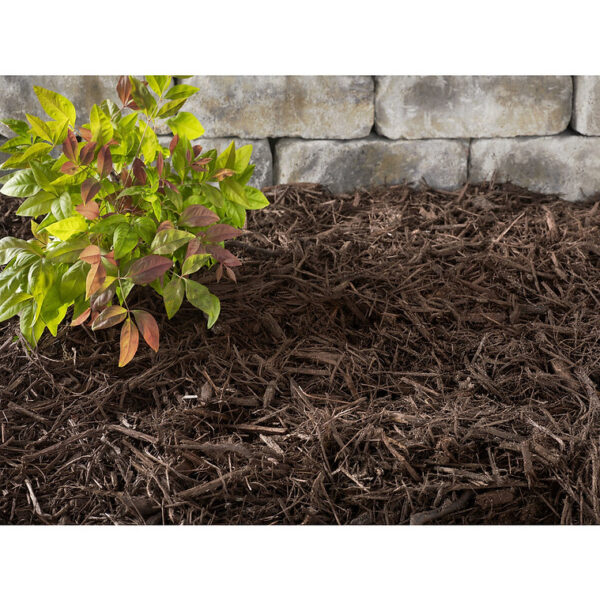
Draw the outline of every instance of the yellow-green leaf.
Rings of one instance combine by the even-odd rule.
[[[67,240],[74,235],[81,232],[87,231],[88,225],[85,218],[78,214],[49,225],[46,229],[49,233],[63,241]]]

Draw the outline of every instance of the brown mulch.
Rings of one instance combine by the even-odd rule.
[[[161,323],[161,347],[157,356],[145,346],[126,369],[116,368],[117,331],[62,327],[57,338],[45,334],[36,353],[27,356],[14,319],[0,325],[0,522],[6,524],[57,523],[100,524],[409,524],[559,524],[600,523],[600,211],[598,202],[571,204],[511,187],[487,184],[450,193],[393,186],[337,197],[317,185],[281,186],[266,190],[273,205],[249,219],[250,233],[236,246],[245,263],[238,271],[238,283],[213,283],[213,273],[201,277],[222,300],[222,316],[212,331],[206,331],[203,316],[187,304],[171,322],[165,319],[160,301],[152,292],[139,298]],[[7,214],[0,226],[0,235],[24,233],[24,221]]]

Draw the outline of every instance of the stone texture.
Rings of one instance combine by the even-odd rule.
[[[354,76],[238,76],[220,77],[197,76],[185,81],[201,89],[185,106],[198,117],[209,137],[237,136],[251,138],[280,137],[324,138],[344,139],[366,137],[372,129],[374,111],[373,102],[374,86],[372,77]]]
[[[253,148],[251,159],[251,163],[256,165],[253,175],[249,182],[249,185],[261,189],[273,184],[273,159],[270,146],[269,141],[265,139],[260,140],[256,139],[245,139],[233,137],[209,138],[204,136],[192,142],[194,144],[199,144],[203,147],[203,151],[215,149],[220,153],[224,151],[233,140],[236,144],[236,148],[244,145],[251,144]],[[170,142],[173,136],[164,136],[160,135],[159,140],[162,146],[167,146]]]
[[[495,181],[503,182],[508,181],[531,190],[549,194],[558,194],[565,199],[574,201],[583,199],[600,191],[600,138],[588,138],[569,133],[558,136],[509,139],[490,139],[473,141],[471,147],[469,179],[473,182],[479,182],[491,179],[495,173]]]
[[[572,78],[564,76],[385,76],[376,78],[375,112],[377,133],[393,139],[484,137],[507,137],[557,134],[565,130],[571,118],[572,88]]]
[[[574,93],[572,125],[575,130],[586,135],[600,135],[600,77],[596,76],[576,76],[574,79]]]
[[[327,186],[335,193],[349,192],[359,187],[406,182],[410,184],[417,184],[423,180],[434,188],[443,189],[456,189],[465,183],[467,178],[468,142],[460,140],[447,140],[391,141],[372,136],[362,140],[339,141],[319,140],[309,141],[293,139],[278,141],[275,146],[274,167],[274,183],[317,182]]]
[[[89,116],[92,105],[99,103],[108,98],[121,105],[116,92],[116,86],[119,76],[61,76],[0,76],[0,118],[13,118],[25,120],[25,114],[29,113],[49,120],[41,107],[33,89],[34,84],[60,93],[72,101],[76,109],[78,117],[78,125],[89,121]],[[7,127],[0,123],[0,134],[10,137],[15,136]],[[168,126],[159,122],[158,133],[170,133]]]

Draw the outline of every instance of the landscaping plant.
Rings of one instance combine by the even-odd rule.
[[[217,281],[224,273],[235,282],[234,268],[242,263],[224,247],[224,242],[242,234],[247,209],[261,209],[269,203],[259,190],[247,185],[255,167],[249,164],[252,146],[236,148],[234,142],[221,154],[192,143],[204,130],[195,115],[179,110],[198,89],[182,83],[173,85],[171,76],[147,76],[144,81],[131,76],[120,78],[116,89],[122,106],[108,99],[92,107],[88,124],[76,126],[76,110],[69,100],[58,93],[38,87],[33,88],[50,121],[26,114],[27,122],[8,118],[1,121],[17,134],[0,148],[11,156],[1,167],[17,171],[0,179],[3,195],[24,199],[16,214],[31,218],[32,240],[7,237],[0,240],[0,264],[5,266],[0,273],[0,321],[19,315],[21,335],[34,347],[46,328],[54,335],[72,305],[72,326],[88,323],[95,330],[121,325],[119,367],[129,363],[138,349],[139,333],[155,352],[159,347],[159,329],[152,314],[132,306],[128,299],[134,286],[149,286],[162,296],[169,320],[178,311],[184,298],[206,315],[208,328],[212,327],[220,313],[219,299],[190,276],[200,270],[214,267]],[[156,133],[156,122],[164,118],[173,134],[168,147],[162,147]]]

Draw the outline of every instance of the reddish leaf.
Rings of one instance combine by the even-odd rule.
[[[99,206],[93,199],[85,204],[80,204],[75,207],[75,210],[84,217],[89,220],[96,220],[99,216]]]
[[[96,292],[90,296],[90,305],[93,311],[101,311],[105,308],[115,295],[116,287],[116,283],[114,282],[103,290],[101,289]]]
[[[229,251],[219,246],[213,245],[209,245],[205,247],[209,253],[219,262],[225,266],[234,267],[239,266],[243,263]]]
[[[205,232],[205,236],[209,241],[214,243],[229,240],[244,234],[243,231],[227,224],[216,224],[211,227]]]
[[[186,253],[185,258],[186,259],[193,255],[197,254],[202,253],[202,246],[200,240],[197,238],[193,238],[188,244]]]
[[[95,264],[99,263],[101,259],[101,255],[99,247],[96,245],[90,245],[84,248],[79,256],[80,259],[90,264]]]
[[[164,167],[164,158],[162,152],[158,152],[157,159],[156,164],[157,162],[157,170],[160,178],[162,175]]]
[[[131,109],[134,110],[140,110],[140,108],[132,99],[126,106],[126,107]]]
[[[81,183],[81,197],[84,204],[85,204],[95,196],[100,191],[101,185],[97,180],[90,178]]]
[[[131,266],[127,277],[131,278],[136,284],[146,284],[155,280],[166,273],[173,265],[173,261],[164,256],[156,255],[148,255],[135,261]]]
[[[61,166],[60,171],[65,174],[72,175],[74,175],[78,170],[79,169],[77,165],[70,161],[67,161]]]
[[[222,181],[226,178],[231,176],[235,174],[235,171],[234,171],[230,169],[221,169],[217,171],[216,171],[213,176],[218,182]]]
[[[124,167],[121,172],[120,177],[121,184],[125,187],[130,187],[132,184],[131,178],[130,178],[128,170]]]
[[[79,133],[81,137],[82,138],[87,141],[91,141],[92,136],[92,132],[89,129],[81,127],[79,129]]]
[[[170,143],[169,148],[171,154],[173,153],[179,141],[179,136],[176,134],[172,139]]]
[[[112,156],[110,151],[109,144],[102,146],[98,154],[97,161],[97,170],[99,174],[103,177],[107,177],[109,175],[113,168]]]
[[[231,280],[237,283],[237,280],[234,272],[230,267],[226,266],[225,265],[225,269],[228,276]]]
[[[212,158],[210,157],[204,157],[206,158],[198,159],[196,162],[195,160],[195,164],[201,165],[205,165],[210,163],[212,160]]]
[[[117,86],[117,93],[123,105],[127,104],[130,98],[132,87],[131,81],[128,76],[121,76],[118,81]]]
[[[127,310],[119,305],[112,305],[103,310],[94,321],[92,326],[92,330],[97,330],[112,327],[122,322],[127,317]]]
[[[71,325],[73,327],[83,324],[87,319],[89,316],[91,312],[91,308],[88,307],[88,308],[84,310],[81,314],[74,319],[72,320]]]
[[[202,151],[202,146],[200,145],[194,145],[193,147],[194,157],[197,157]]]
[[[114,250],[112,250],[104,256],[110,263],[116,266],[118,264],[114,257]]]
[[[81,148],[80,155],[80,160],[81,164],[86,166],[90,164],[94,158],[95,150],[97,143],[93,141],[86,144],[86,145]]]
[[[86,280],[86,298],[88,298],[97,291],[101,287],[104,282],[106,278],[106,271],[104,265],[100,262],[92,264],[88,273]]]
[[[62,145],[64,154],[68,158],[72,161],[75,161],[77,157],[77,153],[78,145],[77,139],[73,131],[69,129],[66,137]]]
[[[136,157],[133,162],[132,168],[135,179],[138,185],[146,185],[147,177],[144,163],[140,159]]]
[[[194,171],[199,172],[206,172],[208,169],[205,167],[201,166],[198,162],[194,162],[191,166]]]
[[[171,189],[176,192],[179,193],[179,190],[176,185],[169,181],[164,181],[165,185],[166,185]]]
[[[187,163],[191,163],[192,161],[192,154],[190,149],[188,148],[187,147],[186,154],[186,161]]]
[[[185,208],[180,219],[180,223],[192,227],[205,227],[217,222],[219,220],[219,216],[205,206],[198,204],[192,205]]]
[[[139,333],[137,328],[130,318],[127,318],[122,327],[120,341],[120,346],[119,367],[123,367],[132,360],[137,350],[139,343]]]
[[[169,229],[174,229],[174,225],[171,221],[167,220],[162,222],[161,222],[157,228],[157,233],[164,230]]]
[[[156,321],[150,313],[140,310],[135,310],[133,311],[138,328],[147,344],[156,352],[159,350],[159,329]]]
[[[221,264],[219,264],[216,271],[216,279],[217,283],[221,280],[223,273],[223,265]]]

